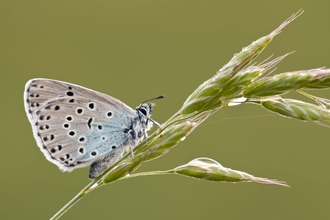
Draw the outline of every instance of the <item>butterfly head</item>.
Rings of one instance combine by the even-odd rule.
[[[150,120],[152,109],[152,104],[150,103],[143,103],[136,108],[137,115],[138,113],[139,120],[145,127],[146,130],[149,130],[152,126],[152,120]]]
[[[154,124],[159,128],[161,128],[159,123],[150,118],[153,107],[152,103],[148,102],[157,99],[164,98],[164,96],[163,95],[152,99],[147,100],[141,103],[136,109],[136,111],[139,117],[140,122],[145,126],[145,130],[149,130],[152,126]]]

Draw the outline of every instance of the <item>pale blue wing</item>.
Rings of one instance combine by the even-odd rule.
[[[112,155],[117,156],[121,154],[129,136],[125,132],[136,118],[136,112],[132,109],[120,101],[110,96],[79,86],[59,81],[44,79],[35,79],[29,81],[26,85],[24,94],[25,106],[26,111],[33,129],[34,135],[38,145],[48,160],[55,164],[61,169],[65,171],[70,171],[76,168],[90,165],[94,161],[101,159],[108,153],[118,151]]]

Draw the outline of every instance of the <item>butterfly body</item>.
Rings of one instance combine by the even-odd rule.
[[[119,100],[107,95],[76,85],[59,81],[47,79],[33,79],[28,81],[25,87],[24,96],[25,109],[33,130],[33,133],[39,147],[47,159],[59,167],[62,171],[71,171],[77,168],[91,166],[89,174],[89,178],[95,178],[120,158],[124,152],[131,150],[142,140],[147,137],[146,132],[152,127],[152,122],[150,118],[152,107],[150,103],[142,104],[134,110]]]

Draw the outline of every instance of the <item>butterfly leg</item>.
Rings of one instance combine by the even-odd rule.
[[[135,164],[136,162],[134,155],[133,148],[131,144],[129,144],[129,148],[131,152],[131,155],[132,157]]]
[[[149,146],[147,139],[148,136],[146,131],[144,128],[143,133],[144,137],[146,144],[146,145],[148,148],[150,152],[152,152],[151,148]]]

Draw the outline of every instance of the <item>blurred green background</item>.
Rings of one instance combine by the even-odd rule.
[[[278,56],[287,52],[296,51],[281,63],[276,72],[330,66],[330,1],[260,1],[256,0],[224,1],[165,1],[127,0],[123,1],[101,0],[27,0],[1,0],[0,5],[0,24],[1,122],[0,133],[2,146],[1,154],[2,180],[0,184],[0,219],[48,219],[64,205],[89,182],[87,169],[78,169],[71,173],[63,173],[55,166],[47,161],[36,145],[23,106],[23,92],[25,83],[32,78],[38,77],[56,79],[81,85],[113,96],[134,107],[146,99],[165,94],[167,98],[156,102],[153,118],[161,123],[179,109],[186,98],[200,83],[209,78],[236,53],[256,39],[269,33],[293,13],[303,8],[306,12],[286,28],[271,44],[258,60],[262,60],[272,54]],[[198,180],[177,176],[161,176],[136,178],[118,182],[94,191],[78,203],[64,215],[62,219],[245,219],[329,219],[330,178],[328,174],[329,160],[329,129],[312,123],[306,123],[279,117],[253,104],[225,108],[214,115],[198,128],[183,142],[163,157],[145,164],[138,170],[166,170],[185,163],[197,157],[210,157],[220,162],[223,166],[244,171],[254,175],[287,181],[291,188],[251,183],[225,184]],[[312,93],[330,98],[330,91],[316,91]],[[289,94],[295,98],[302,98],[296,94]]]

